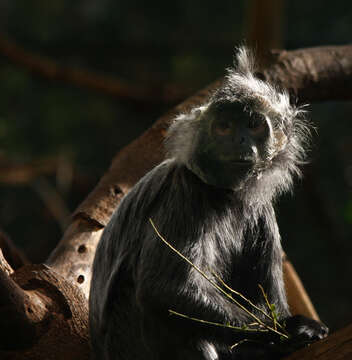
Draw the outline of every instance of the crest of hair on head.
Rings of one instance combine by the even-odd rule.
[[[256,110],[269,117],[277,120],[274,126],[284,127],[286,123],[292,122],[292,118],[296,117],[301,110],[291,105],[289,96],[286,90],[280,90],[271,84],[262,80],[255,76],[256,66],[255,57],[252,51],[245,47],[239,47],[237,49],[234,61],[234,67],[227,69],[227,73],[223,87],[219,89],[219,96],[231,101],[239,101],[245,104],[250,103],[255,106]]]

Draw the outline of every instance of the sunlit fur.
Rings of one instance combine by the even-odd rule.
[[[162,235],[186,257],[216,281],[213,271],[230,286],[248,297],[259,307],[265,308],[266,304],[257,284],[263,286],[270,302],[274,304],[281,320],[290,318],[282,276],[282,251],[279,232],[272,203],[274,196],[291,187],[293,174],[299,174],[298,167],[304,159],[304,148],[309,131],[302,117],[302,110],[291,105],[287,94],[255,77],[253,59],[247,49],[241,47],[237,52],[235,68],[229,70],[224,85],[212,94],[205,104],[177,117],[169,130],[167,143],[168,159],[145,175],[124,198],[106,227],[96,251],[90,295],[90,328],[93,353],[98,360],[136,360],[235,359],[228,346],[251,335],[237,334],[220,327],[208,326],[169,315],[169,309],[204,320],[241,326],[254,322],[244,311],[224,298],[212,285],[161,242],[148,221],[150,217]],[[259,111],[269,117],[271,126],[272,148],[266,162],[256,169],[241,188],[235,190],[217,187],[204,182],[197,172],[192,155],[198,145],[198,133],[201,119],[209,104],[217,101],[240,101],[248,107],[248,111]],[[241,359],[264,359],[266,351],[259,352],[258,345],[235,349]],[[251,309],[263,322],[268,320],[260,313]],[[308,325],[303,332],[315,334]]]
[[[263,81],[255,76],[255,64],[253,55],[246,47],[242,47],[237,50],[235,61],[235,67],[228,69],[226,78],[222,86],[212,94],[205,104],[193,109],[188,113],[180,114],[173,122],[170,127],[166,144],[169,158],[174,158],[176,162],[184,164],[197,173],[192,157],[197,146],[199,123],[210,104],[218,101],[239,102],[251,111],[259,112],[270,119],[273,133],[281,131],[288,140],[284,147],[277,152],[277,145],[274,140],[271,158],[269,162],[259,169],[255,169],[258,176],[251,176],[245,190],[241,192],[250,203],[261,201],[260,196],[264,195],[263,201],[271,201],[277,194],[291,189],[293,176],[301,174],[299,166],[304,162],[307,146],[309,142],[311,125],[304,118],[305,112],[302,107],[291,105],[288,93],[283,90],[278,90],[275,86]]]

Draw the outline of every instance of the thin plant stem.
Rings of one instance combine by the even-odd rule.
[[[248,339],[244,339],[230,346],[230,350],[232,350],[240,345],[242,345],[244,343],[252,341]]]
[[[273,326],[275,330],[277,329],[277,325],[276,316],[274,313],[273,307],[270,304],[268,300],[267,295],[264,290],[261,284],[258,284],[259,287],[261,291],[266,302],[266,304],[268,308],[271,313],[271,317],[273,322]]]
[[[219,275],[217,275],[214,271],[210,269],[211,272],[224,287],[229,291],[237,295],[244,300],[255,309],[261,313],[267,318],[273,321],[275,330],[279,327],[284,331],[285,331],[284,327],[277,321],[276,322],[276,317],[275,317],[269,302],[266,294],[263,288],[259,283],[258,285],[262,292],[264,298],[266,302],[267,306],[271,313],[271,316],[261,308],[256,305],[242,294],[239,292],[233,289],[224,282]]]
[[[230,349],[231,350],[232,350],[238,346],[244,344],[242,343],[250,342],[258,344],[262,344],[262,343],[256,340],[248,339],[244,339],[234,344],[229,347]]]
[[[170,248],[177,254],[193,268],[199,273],[212,285],[221,293],[245,312],[257,322],[261,325],[267,329],[284,338],[288,338],[288,336],[281,332],[266,324],[235,299],[228,293],[217,284],[198,267],[194,264],[185,256],[174,247],[161,235],[156,227],[153,222],[151,218],[148,218],[154,230],[160,239]]]
[[[245,332],[251,333],[256,332],[264,332],[266,333],[270,331],[267,329],[252,329],[239,327],[228,324],[225,324],[214,322],[209,321],[197,318],[191,317],[187,315],[171,310],[168,310],[170,314],[174,315],[194,321],[205,324],[210,325],[226,328],[228,328],[242,333]]]
[[[244,300],[250,305],[258,311],[260,312],[266,317],[271,320],[272,320],[270,316],[261,308],[257,306],[242,294],[239,292],[233,289],[224,282],[215,272],[211,271],[212,273],[225,288],[229,291],[237,295]]]

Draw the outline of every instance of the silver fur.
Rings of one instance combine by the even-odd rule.
[[[263,192],[266,200],[271,201],[275,196],[291,189],[293,176],[301,176],[300,166],[305,162],[306,151],[309,146],[312,125],[305,119],[305,106],[298,107],[291,104],[287,91],[278,89],[273,85],[263,81],[255,76],[256,68],[253,54],[244,46],[237,49],[235,60],[235,67],[227,70],[227,75],[221,88],[214,93],[204,104],[176,117],[169,128],[166,141],[167,157],[172,158],[177,162],[184,164],[189,168],[194,171],[204,180],[201,173],[195,167],[192,157],[194,150],[198,145],[199,127],[202,117],[212,102],[216,101],[220,98],[230,102],[240,102],[251,111],[255,111],[270,119],[272,133],[282,133],[286,139],[283,149],[275,142],[275,136],[273,142],[270,157],[272,164],[255,170],[259,176],[261,187],[265,187]],[[267,172],[270,178],[270,184],[266,184],[261,178]],[[253,189],[253,178],[251,175],[249,187]],[[255,190],[255,197],[262,193]]]

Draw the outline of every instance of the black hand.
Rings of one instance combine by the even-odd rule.
[[[291,336],[292,340],[296,340],[297,342],[308,343],[323,339],[327,336],[329,331],[326,325],[319,321],[314,320],[301,315],[296,315],[291,317],[286,320],[286,329]]]

